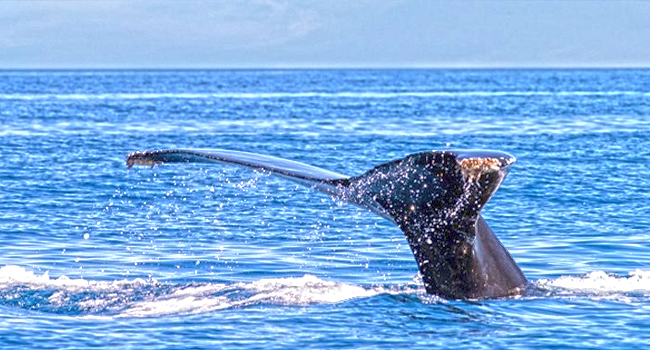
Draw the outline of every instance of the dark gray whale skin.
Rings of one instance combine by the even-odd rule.
[[[228,163],[274,173],[374,212],[396,224],[404,233],[414,255],[427,292],[449,299],[475,299],[504,297],[522,294],[527,286],[526,277],[479,213],[501,184],[515,158],[507,153],[482,150],[446,150],[421,152],[382,164],[358,176],[350,177],[316,167],[280,158],[252,153],[214,149],[171,149],[167,150],[133,152],[127,156],[127,166],[198,162],[203,163]]]

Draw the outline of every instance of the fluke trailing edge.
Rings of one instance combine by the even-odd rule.
[[[127,156],[127,166],[193,162],[210,163],[226,163],[263,170],[280,175],[343,200],[368,209],[395,223],[405,234],[418,265],[427,292],[447,298],[473,299],[503,297],[522,293],[527,283],[525,277],[510,255],[480,215],[482,209],[501,184],[515,158],[503,152],[476,150],[460,150],[428,151],[414,154],[382,164],[358,176],[350,177],[301,163],[269,156],[243,152],[213,149],[197,150],[166,150],[134,152]]]

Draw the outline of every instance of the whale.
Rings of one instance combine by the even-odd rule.
[[[364,208],[394,223],[404,234],[416,261],[426,292],[447,299],[478,299],[511,297],[524,294],[528,282],[520,268],[481,215],[482,210],[504,180],[516,158],[505,152],[485,150],[433,150],[416,153],[381,164],[357,176],[348,176],[299,162],[267,155],[222,149],[165,149],[138,151],[126,155],[127,168],[137,165],[153,166],[170,163],[222,163],[245,167],[281,176],[331,196],[336,199]]]

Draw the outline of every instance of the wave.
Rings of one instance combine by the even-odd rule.
[[[24,306],[37,305],[40,310],[48,312],[64,312],[68,310],[77,310],[83,314],[92,314],[109,315],[115,317],[147,317],[167,315],[202,313],[231,308],[262,304],[283,305],[302,305],[344,302],[351,299],[367,298],[382,294],[397,294],[402,292],[404,288],[366,287],[324,280],[311,275],[305,275],[301,277],[269,278],[247,283],[242,282],[233,284],[211,283],[165,284],[152,279],[148,280],[139,279],[115,281],[88,281],[84,279],[71,279],[65,276],[54,279],[47,274],[37,275],[19,266],[10,265],[0,268],[0,304]]]
[[[54,313],[70,313],[72,309],[82,317],[152,317],[170,315],[205,313],[226,309],[256,305],[276,305],[299,306],[314,304],[334,304],[356,299],[371,298],[380,295],[413,295],[406,300],[418,300],[423,303],[445,302],[440,298],[426,294],[419,278],[405,285],[361,286],[347,283],[328,281],[308,274],[301,277],[267,278],[251,282],[225,283],[195,283],[175,284],[161,283],[153,279],[148,280],[140,279],[109,281],[90,281],[83,279],[73,279],[63,276],[54,279],[46,272],[40,275],[15,265],[0,267],[0,305]],[[627,277],[597,271],[581,276],[563,276],[556,279],[541,279],[532,283],[533,290],[522,297],[582,297],[592,299],[606,298],[627,301],[629,297],[650,296],[650,271],[634,270]]]
[[[381,92],[357,91],[359,92],[233,92],[211,93],[108,93],[86,94],[0,94],[0,100],[141,100],[164,99],[246,99],[317,98],[334,99],[338,98],[371,99],[389,99],[405,97],[422,98],[447,97],[465,97],[550,96],[570,96],[603,97],[629,96],[642,97],[650,96],[650,92],[630,91],[415,91]]]

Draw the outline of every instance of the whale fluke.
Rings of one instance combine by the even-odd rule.
[[[525,276],[479,213],[507,176],[508,168],[516,159],[512,156],[502,152],[478,150],[450,150],[421,152],[382,164],[358,176],[350,177],[306,164],[275,157],[251,153],[216,149],[194,150],[173,149],[167,150],[133,152],[127,156],[126,166],[191,162],[212,163],[228,163],[274,173],[374,212],[396,224],[405,234],[415,258],[427,292],[447,298],[473,299],[503,297],[522,293],[527,283]]]

